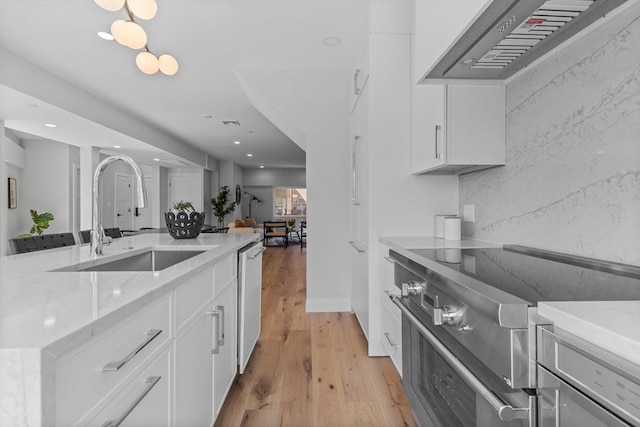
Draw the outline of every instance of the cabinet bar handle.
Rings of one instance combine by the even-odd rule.
[[[358,83],[360,71],[360,69],[356,69],[354,73],[354,94],[357,95],[360,93],[360,88],[358,87]]]
[[[401,346],[401,344],[394,343],[391,338],[390,335],[390,333],[386,332],[385,331],[384,335],[387,340],[392,347],[396,348],[400,348]]]
[[[148,384],[142,392],[134,401],[119,417],[114,420],[106,421],[101,427],[118,427],[126,418],[137,406],[151,390],[159,381],[161,378],[161,376],[151,376],[142,381]]]
[[[250,259],[255,259],[266,250],[266,247],[262,247],[262,249],[258,252],[252,256],[246,256]]]
[[[211,354],[219,354],[220,346],[220,314],[221,314],[219,310],[210,311],[205,313],[212,316],[212,320],[215,319],[215,325],[214,329],[215,333],[212,336],[212,344],[213,346],[210,351]]]
[[[161,333],[162,333],[162,330],[151,329],[146,332],[147,338],[137,347],[131,352],[125,356],[122,360],[114,362],[107,363],[102,369],[103,372],[113,372],[117,371],[127,363],[147,345]]]
[[[349,241],[348,243],[356,250],[360,253],[365,253],[365,250],[361,248],[357,245],[355,241]]]
[[[360,136],[356,135],[354,138],[352,145],[352,205],[359,205],[358,182],[358,151],[357,149]]]
[[[435,133],[434,137],[435,145],[435,158],[437,159],[441,158],[441,157],[438,150],[438,135],[441,128],[441,126],[439,125],[435,125]]]
[[[219,346],[224,346],[225,342],[225,311],[224,306],[217,306],[216,309],[220,314],[220,324],[218,334],[218,342]]]

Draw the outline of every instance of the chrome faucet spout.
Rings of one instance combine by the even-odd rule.
[[[101,178],[106,167],[113,162],[120,160],[130,165],[134,172],[136,180],[135,185],[136,201],[137,207],[142,208],[146,207],[147,203],[143,175],[139,167],[134,160],[127,156],[118,155],[114,155],[103,160],[97,167],[94,174],[93,183],[92,227],[91,234],[90,252],[91,256],[99,255],[103,255],[104,232],[102,224],[102,211],[99,206],[100,198]]]

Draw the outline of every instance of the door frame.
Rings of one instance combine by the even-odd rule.
[[[117,226],[117,211],[118,189],[118,177],[125,177],[128,182],[128,204],[127,221],[128,225],[126,229],[131,229],[133,226],[133,176],[129,174],[118,172],[116,172],[114,176],[114,188],[113,211],[114,225]]]

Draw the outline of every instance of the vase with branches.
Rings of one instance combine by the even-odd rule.
[[[220,228],[224,227],[224,218],[229,214],[235,210],[236,206],[235,202],[229,202],[229,197],[230,191],[229,186],[221,186],[218,193],[217,197],[211,199],[211,203],[213,211],[213,214],[217,217],[218,221],[218,227]]]

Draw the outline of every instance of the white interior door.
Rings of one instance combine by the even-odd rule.
[[[202,178],[200,175],[190,174],[170,174],[168,177],[169,184],[168,199],[168,210],[171,210],[173,203],[181,201],[191,202],[198,212],[202,212],[203,198],[203,187]]]
[[[114,198],[115,214],[115,226],[123,230],[128,230],[132,228],[132,195],[131,176],[122,174],[116,174],[116,181]]]
[[[148,191],[148,189],[152,188],[152,178],[144,176],[145,186],[147,190],[147,207],[136,209],[134,206],[134,217],[133,221],[134,225],[134,229],[138,230],[144,227],[152,227],[152,207],[155,201],[155,195],[152,191]]]

